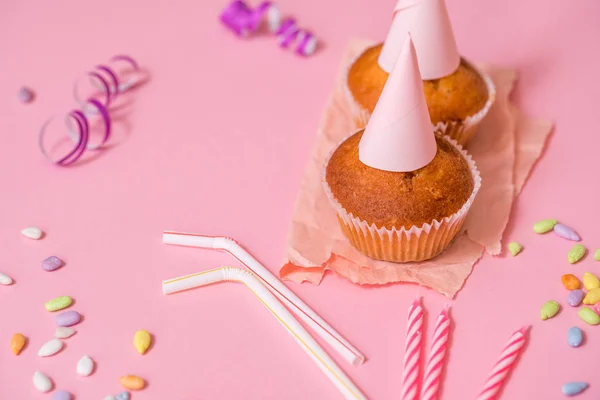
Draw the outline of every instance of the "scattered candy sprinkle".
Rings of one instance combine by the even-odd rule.
[[[578,278],[575,275],[571,274],[566,274],[561,277],[561,280],[566,289],[571,290],[575,290],[580,288],[580,282]]]
[[[582,290],[578,289],[570,292],[568,296],[568,304],[574,307],[576,307],[580,305],[585,295],[585,294]]]
[[[600,324],[600,315],[599,315],[590,308],[586,307],[585,307],[580,310],[578,314],[581,319],[585,322],[591,325],[596,325]]]
[[[57,257],[55,256],[50,256],[42,261],[41,266],[43,270],[48,271],[48,272],[53,271],[59,268],[63,265],[63,261]]]
[[[19,355],[26,343],[26,338],[23,334],[19,333],[17,333],[13,335],[11,339],[10,346],[12,353],[16,355]]]
[[[59,352],[63,347],[63,343],[60,339],[54,338],[44,344],[39,350],[38,352],[38,356],[43,357],[48,357],[53,355]]]
[[[540,316],[542,320],[546,320],[551,318],[558,314],[560,310],[560,304],[555,301],[551,300],[551,301],[546,302],[541,309],[541,311]]]
[[[538,222],[533,225],[533,231],[536,233],[541,234],[546,233],[552,230],[557,223],[557,220],[550,219],[546,219]]]
[[[568,342],[569,346],[576,348],[578,347],[582,344],[583,340],[583,333],[580,328],[576,327],[573,327],[569,329],[568,334]]]
[[[78,312],[74,311],[66,311],[56,316],[56,325],[59,327],[66,327],[74,325],[80,322],[81,318],[81,316]]]
[[[119,378],[119,381],[122,386],[126,389],[133,390],[140,390],[144,388],[145,386],[145,382],[142,378],[135,375],[127,375]]]
[[[18,94],[18,98],[20,102],[25,103],[29,103],[34,99],[34,95],[32,90],[26,87],[21,87],[19,90]]]
[[[26,237],[30,239],[37,240],[41,239],[42,235],[42,231],[39,228],[35,227],[27,227],[21,231],[21,234]]]
[[[509,251],[513,257],[520,253],[522,251],[523,247],[519,243],[515,242],[512,242],[507,245]]]
[[[51,312],[58,311],[64,309],[68,307],[72,304],[72,298],[68,296],[60,296],[46,302],[45,305],[46,310]]]
[[[12,278],[9,276],[5,274],[0,272],[0,284],[3,285],[11,285],[13,282]]]
[[[77,332],[73,329],[68,327],[57,327],[55,333],[55,337],[61,339],[65,339],[70,337],[76,333]]]
[[[587,383],[583,382],[568,382],[570,383],[565,383],[562,387],[562,393],[567,396],[574,396],[580,394],[588,388],[589,386]]]
[[[595,261],[600,261],[600,249],[596,249],[594,255],[594,257],[593,257]]]
[[[36,389],[37,390],[44,393],[49,391],[52,390],[53,385],[52,382],[48,376],[43,373],[39,371],[36,371],[33,376],[33,384]]]
[[[69,392],[63,391],[62,390],[54,393],[52,400],[71,400],[72,398],[71,394]]]
[[[568,254],[568,259],[569,263],[573,264],[579,261],[583,258],[586,253],[586,249],[583,245],[577,244],[573,246],[573,247]]]
[[[144,354],[147,350],[149,347],[151,343],[151,336],[149,332],[145,330],[137,330],[134,336],[134,345],[139,354]]]
[[[130,395],[129,392],[125,391],[118,394],[117,395],[115,399],[116,400],[128,400],[130,399]]]
[[[92,374],[92,373],[94,369],[94,363],[93,359],[86,355],[84,355],[78,362],[76,367],[76,371],[78,375],[86,377]]]
[[[107,395],[109,396],[106,396],[104,400],[115,400],[117,399],[113,396],[111,395]]]
[[[575,241],[580,241],[581,239],[579,235],[571,228],[563,224],[558,223],[553,228],[555,233],[559,236],[568,240]]]
[[[595,289],[600,288],[600,279],[594,275],[588,272],[585,272],[583,278],[583,283],[585,288],[589,291]]]
[[[600,288],[595,288],[591,290],[585,295],[585,296],[583,300],[583,304],[590,305],[594,305],[600,302]]]

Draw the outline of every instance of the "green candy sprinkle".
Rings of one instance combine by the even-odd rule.
[[[594,255],[594,260],[596,261],[600,261],[600,248],[598,249],[596,249]]]
[[[600,324],[600,316],[591,309],[587,307],[585,307],[580,310],[578,314],[581,319],[587,323],[591,325],[596,325]]]
[[[507,245],[509,251],[513,257],[520,253],[522,251],[523,247],[523,246],[516,242],[512,242]]]
[[[551,219],[547,219],[538,222],[533,225],[533,230],[535,233],[542,234],[551,231],[558,222],[559,221]]]
[[[579,261],[583,258],[587,251],[587,250],[583,245],[579,244],[575,244],[568,254],[568,259],[569,263],[573,264],[578,262]]]
[[[560,310],[560,304],[555,301],[552,300],[547,302],[543,305],[541,309],[540,316],[542,320],[546,320],[551,318],[558,314]]]
[[[72,304],[72,298],[68,296],[61,296],[53,299],[45,303],[45,306],[46,310],[52,312],[61,310],[68,307]]]

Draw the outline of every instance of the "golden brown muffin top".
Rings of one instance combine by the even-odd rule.
[[[485,82],[477,71],[462,58],[458,68],[453,74],[439,79],[423,81],[425,95],[431,120],[434,124],[441,121],[450,121],[463,120],[467,117],[475,114],[484,107],[488,99],[488,91]],[[350,68],[347,81],[348,87],[354,98],[359,104],[370,112],[373,111],[389,75],[379,65],[377,61],[382,48],[382,43],[366,50],[361,54]]]
[[[471,196],[474,186],[472,175],[468,164],[458,150],[442,138],[436,137],[438,150],[432,162],[422,168],[412,172],[393,172],[376,169],[363,164],[359,159],[358,147],[363,131],[359,131],[346,140],[335,150],[326,168],[326,181],[336,199],[348,212],[361,219],[387,229],[403,227],[407,229],[414,225],[420,227],[424,224],[450,216],[459,210]]]

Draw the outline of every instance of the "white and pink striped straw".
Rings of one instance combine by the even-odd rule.
[[[439,396],[439,391],[444,364],[451,323],[448,314],[448,306],[441,311],[437,319],[433,334],[431,348],[426,365],[421,392],[421,400],[436,400]]]
[[[493,400],[497,399],[504,383],[506,379],[512,370],[526,342],[526,335],[527,327],[522,327],[522,328],[513,333],[503,350],[491,373],[487,379],[483,388],[476,400]]]
[[[403,368],[403,372],[401,398],[403,400],[413,400],[418,399],[418,384],[420,368],[421,342],[422,337],[423,315],[423,311],[417,299],[415,300],[409,309]]]

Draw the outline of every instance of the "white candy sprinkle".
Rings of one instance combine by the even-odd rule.
[[[29,227],[22,230],[21,233],[24,236],[31,239],[36,240],[40,239],[42,236],[42,232],[39,228],[35,227]]]
[[[94,363],[93,359],[86,355],[84,355],[79,361],[77,364],[76,370],[79,375],[83,376],[87,376],[91,375],[94,369]]]
[[[42,357],[46,357],[51,356],[59,352],[63,347],[63,343],[61,340],[54,338],[47,342],[40,348],[38,352],[38,356]]]
[[[47,376],[43,373],[39,371],[36,371],[33,376],[33,384],[36,389],[41,392],[47,392],[51,390],[53,385],[52,386],[52,382],[48,376]]]
[[[59,339],[65,339],[70,337],[76,333],[77,332],[73,329],[69,327],[58,327],[59,328],[56,328],[55,334],[54,336]]]
[[[11,277],[5,274],[0,272],[0,284],[5,285],[9,285],[13,283],[13,281]]]
[[[107,395],[109,396],[106,396],[104,400],[115,400],[115,397],[111,395]]]

